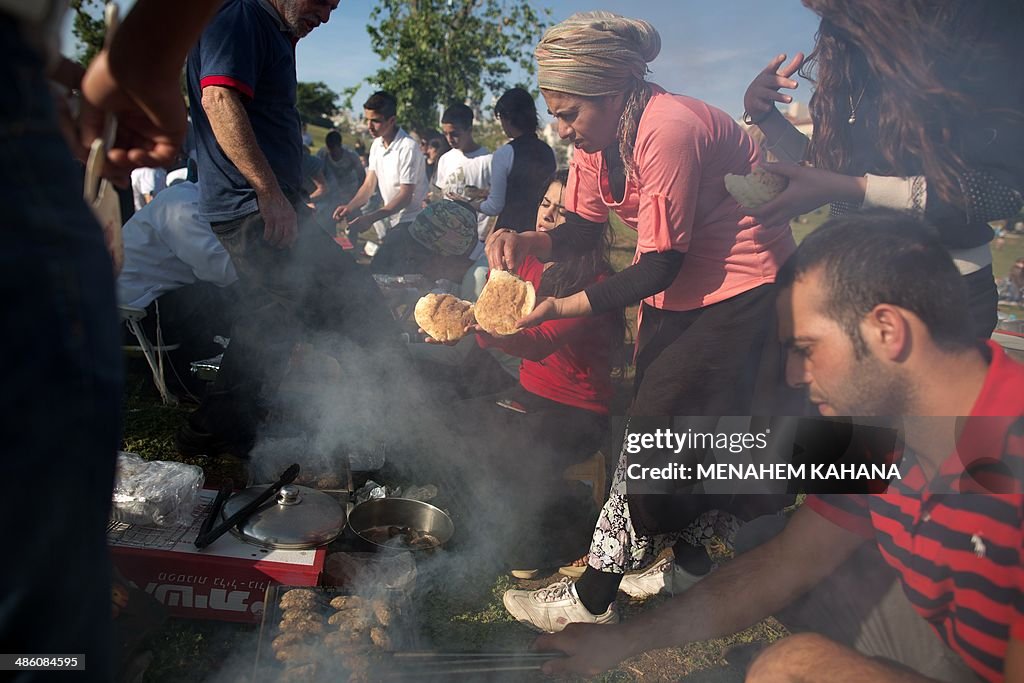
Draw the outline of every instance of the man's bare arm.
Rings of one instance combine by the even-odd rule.
[[[257,144],[256,137],[243,104],[241,94],[231,88],[216,86],[207,86],[202,93],[202,106],[206,113],[216,139],[228,158],[238,169],[256,192],[259,210],[266,226],[264,239],[272,245],[283,248],[293,244],[297,231],[297,221],[295,211],[283,193],[267,159]]]
[[[314,191],[310,193],[310,200],[315,200],[325,195],[328,191],[327,182],[323,171],[318,171],[310,177],[315,187]]]
[[[634,629],[646,638],[655,636],[654,647],[665,647],[675,643],[699,641],[735,633],[780,610],[829,575],[864,542],[863,538],[836,525],[804,506],[795,513],[785,528],[777,537],[730,562],[662,610],[653,610],[630,622]]]
[[[1011,638],[1008,644],[1008,648],[1004,662],[1004,681],[1020,681],[1024,680],[1024,641]]]
[[[416,185],[404,184],[400,188],[399,193],[389,202],[377,210],[360,217],[359,221],[364,221],[369,224],[388,217],[400,211],[409,205]]]
[[[864,539],[835,525],[805,506],[796,512],[782,533],[761,546],[736,558],[680,596],[662,606],[616,626],[572,624],[561,633],[543,636],[536,641],[536,649],[564,651],[570,657],[549,662],[545,667],[546,673],[571,673],[595,675],[614,666],[622,660],[648,650],[683,645],[735,633],[778,611],[829,575],[863,543]]]
[[[356,194],[347,204],[342,204],[335,209],[333,216],[335,220],[340,220],[347,215],[349,211],[363,207],[368,203],[377,186],[377,177],[375,172],[368,169],[363,182]]]

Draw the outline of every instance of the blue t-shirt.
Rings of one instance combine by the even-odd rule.
[[[200,216],[211,222],[230,221],[258,211],[256,192],[218,145],[202,105],[202,88],[213,85],[230,87],[240,92],[259,147],[266,157],[283,192],[293,199],[300,195],[302,183],[302,158],[301,123],[296,107],[296,80],[294,46],[292,35],[267,0],[226,0],[189,54],[187,67],[188,87],[200,182]]]

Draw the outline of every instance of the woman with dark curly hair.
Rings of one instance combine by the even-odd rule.
[[[751,211],[764,222],[788,219],[830,202],[833,215],[877,205],[920,213],[939,230],[970,291],[974,333],[987,339],[996,324],[996,295],[989,244],[994,236],[988,222],[1015,216],[1024,202],[1024,84],[1019,66],[1024,62],[1024,5],[1000,0],[803,0],[821,19],[814,50],[806,59],[799,52],[785,67],[786,55],[778,55],[752,82],[745,93],[745,122],[762,128],[770,151],[790,162],[808,161],[813,165],[773,164],[770,169],[789,178],[789,186],[778,198]],[[774,102],[791,102],[793,98],[778,91],[798,87],[792,76],[798,71],[817,85],[809,105],[815,133],[810,143],[775,109]]]

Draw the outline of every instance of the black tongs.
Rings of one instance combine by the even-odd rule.
[[[268,500],[277,494],[282,487],[293,482],[299,474],[300,467],[297,463],[291,465],[281,476],[278,481],[273,484],[264,491],[255,499],[236,512],[213,529],[208,529],[212,524],[215,517],[226,502],[226,495],[222,496],[225,487],[223,486],[214,503],[214,508],[193,544],[200,549],[206,547],[233,527],[243,522]],[[220,507],[216,506],[218,500],[222,501]]]

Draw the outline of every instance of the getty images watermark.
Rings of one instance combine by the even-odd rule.
[[[851,419],[726,417],[722,418],[674,418],[672,427],[652,428],[631,424],[624,438],[626,486],[634,493],[658,493],[669,481],[684,485],[715,484],[715,491],[733,493],[762,493],[765,489],[755,484],[771,483],[773,489],[783,488],[793,491],[844,493],[879,492],[901,476],[897,453],[896,429],[885,426],[854,424]]]

